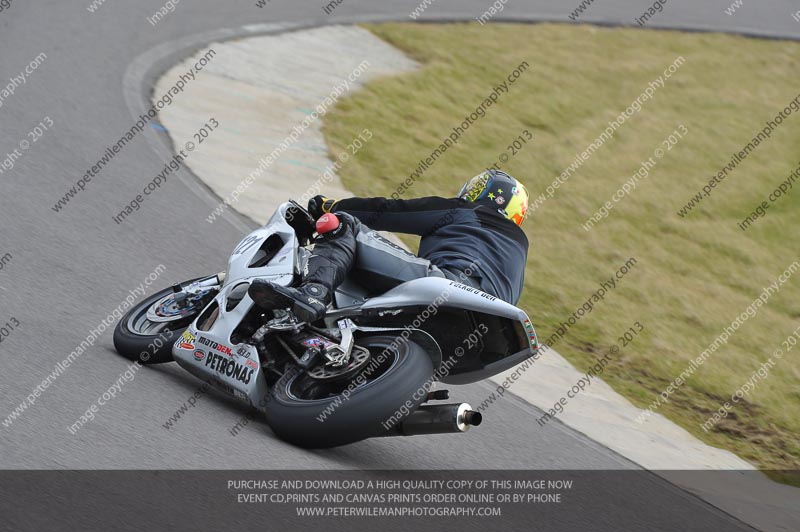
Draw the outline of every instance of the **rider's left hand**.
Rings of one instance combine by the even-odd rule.
[[[308,205],[308,211],[315,220],[320,218],[323,215],[331,212],[335,204],[338,200],[328,198],[321,195],[317,195],[309,200]]]

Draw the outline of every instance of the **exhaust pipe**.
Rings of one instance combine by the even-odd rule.
[[[478,412],[472,410],[470,405],[466,403],[455,403],[451,404],[431,405],[422,405],[404,420],[387,432],[385,436],[406,436],[465,432],[472,426],[478,426],[482,421],[482,415]]]

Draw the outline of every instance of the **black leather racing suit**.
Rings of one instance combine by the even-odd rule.
[[[499,213],[487,207],[458,198],[446,198],[434,196],[408,200],[381,198],[352,198],[340,200],[333,205],[332,212],[341,214],[342,228],[317,239],[304,281],[321,283],[333,293],[352,267],[356,250],[356,235],[364,229],[362,224],[372,229],[419,235],[421,239],[418,255],[444,271],[452,274],[467,271],[482,290],[512,304],[516,304],[522,293],[528,246],[527,237],[522,229]]]

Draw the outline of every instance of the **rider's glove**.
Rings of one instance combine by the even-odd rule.
[[[314,219],[318,219],[325,214],[331,212],[337,200],[327,198],[321,195],[317,195],[309,200],[307,209]]]

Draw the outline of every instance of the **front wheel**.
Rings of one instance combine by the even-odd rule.
[[[359,373],[344,383],[337,383],[314,379],[306,373],[291,369],[279,379],[271,389],[266,411],[267,422],[281,439],[303,448],[324,448],[344,445],[382,434],[419,407],[426,397],[433,371],[431,358],[418,344],[388,336],[368,336],[355,342],[369,351],[372,358]]]
[[[181,306],[177,304],[173,289],[169,288],[156,293],[132,308],[118,323],[114,330],[113,341],[117,352],[126,358],[145,364],[163,363],[172,361],[172,346],[214,295],[217,290],[209,289],[192,295],[188,303]],[[208,277],[191,280],[180,284],[183,288],[195,282],[211,279]]]

